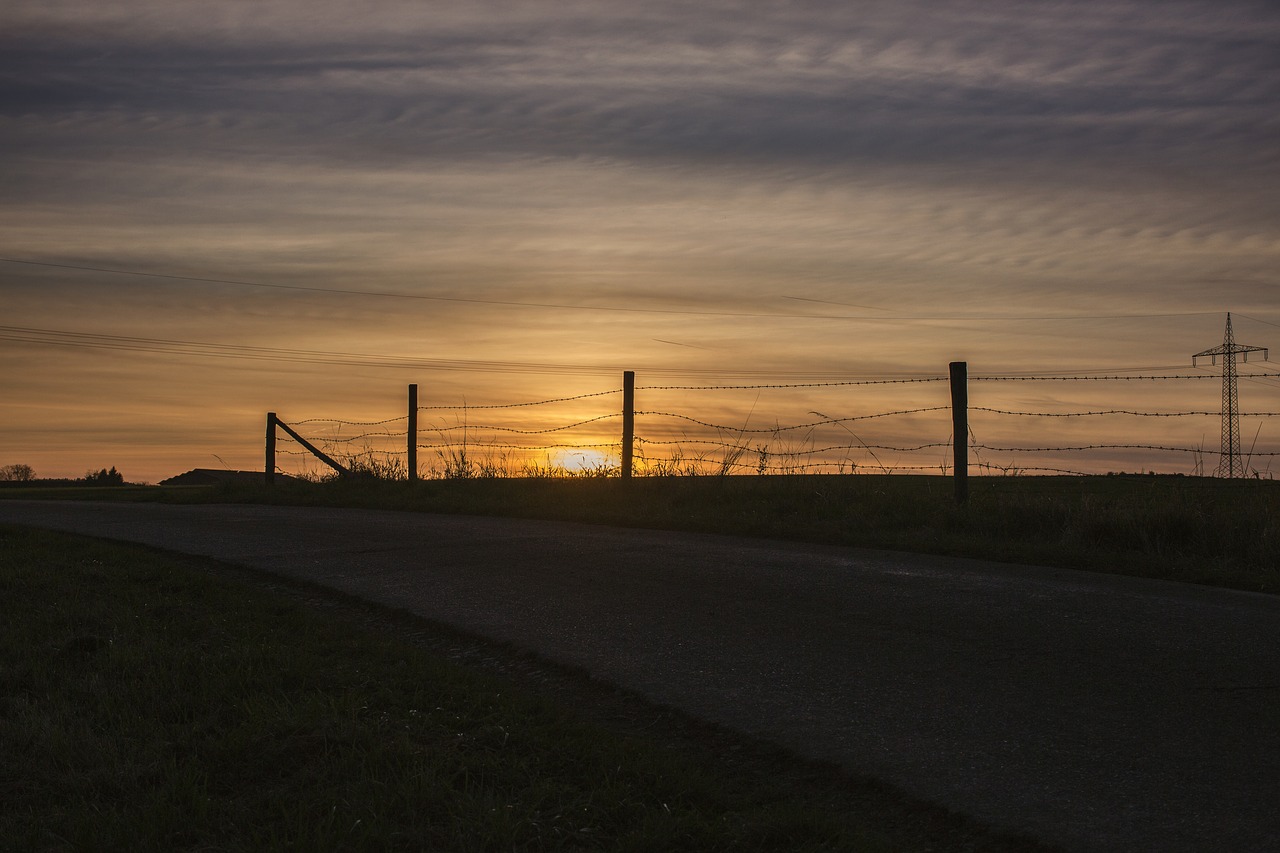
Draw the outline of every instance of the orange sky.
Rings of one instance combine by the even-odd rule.
[[[0,11],[0,171],[6,190],[0,197],[0,464],[28,463],[45,477],[115,466],[133,480],[155,481],[193,467],[261,468],[263,415],[372,421],[403,415],[406,384],[419,383],[424,406],[527,402],[616,389],[629,368],[640,385],[764,385],[945,375],[948,361],[967,360],[972,374],[1191,373],[1190,355],[1221,343],[1227,310],[1242,344],[1276,343],[1280,203],[1275,199],[1280,13],[1264,3],[928,4],[796,3],[785,16],[733,4],[470,4],[457,8],[374,2],[353,18],[341,4],[131,3],[14,3]],[[838,443],[859,446],[829,458],[857,467],[942,466],[942,451],[864,450],[948,441],[945,411],[758,434],[761,429],[947,404],[944,384],[640,393],[637,406],[722,425],[718,430],[642,416],[636,432],[652,441],[683,439],[686,459],[708,440],[754,449],[766,438],[772,459]],[[974,439],[988,446],[1167,445],[1181,450],[985,454],[993,466],[1192,472],[1216,460],[1217,416],[1034,418],[974,416]],[[1021,411],[1219,411],[1217,380],[973,384],[973,405]],[[616,411],[615,396],[500,412],[510,429],[541,429]],[[1280,380],[1249,378],[1240,384],[1242,412],[1280,412]],[[1276,420],[1244,419],[1245,447],[1280,452]],[[425,430],[479,421],[478,412],[423,412]],[[569,444],[616,440],[608,419],[572,433]],[[515,434],[468,432],[477,449]],[[314,436],[350,436],[320,423]]]

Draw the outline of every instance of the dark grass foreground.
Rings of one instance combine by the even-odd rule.
[[[237,580],[216,564],[77,537],[0,527],[0,589],[6,614],[0,634],[0,848],[16,850],[635,850],[1031,850],[1035,845],[989,835],[954,816],[833,773],[720,760],[739,746],[697,744],[646,724],[608,728],[505,679],[447,662],[390,625],[351,618],[305,603],[316,592],[283,594],[263,581]]]
[[[972,477],[969,504],[956,506],[952,480],[939,476],[842,475],[645,477],[627,481],[614,478],[491,478],[408,481],[362,480],[203,489],[149,489],[85,492],[84,497],[119,499],[250,502],[363,507],[417,511],[516,516],[789,539],[971,557],[1183,581],[1272,593],[1280,591],[1280,483],[1267,480],[1228,480],[1174,476]],[[11,497],[36,496],[33,490],[11,490]],[[42,494],[56,498],[68,493],[50,489]]]

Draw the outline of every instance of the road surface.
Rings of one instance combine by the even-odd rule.
[[[994,825],[1077,851],[1280,851],[1280,598],[1106,575],[888,552],[550,522],[339,509],[24,501],[0,500],[0,521],[62,529],[212,557],[315,582],[516,645],[704,718],[878,778]]]

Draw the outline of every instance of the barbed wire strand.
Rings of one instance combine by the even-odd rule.
[[[378,421],[367,422],[351,421],[334,418],[310,418],[302,420],[289,420],[284,422],[292,426],[298,426],[317,423],[329,423],[341,425],[356,426],[378,426],[399,421],[406,421],[409,415],[401,415],[401,416]]]
[[[386,432],[369,432],[347,437],[325,436],[326,437],[303,436],[313,444],[347,444],[364,439],[375,438],[398,438],[407,439],[407,432],[394,433]]]
[[[707,391],[730,390],[794,389],[801,388],[856,386],[929,383],[949,381],[948,377],[928,377],[922,378],[835,381],[827,382],[782,384],[699,386],[675,385],[643,386],[636,386],[635,391],[655,391],[688,390]]]
[[[622,393],[622,388],[613,390],[588,393],[574,396],[511,404],[459,405],[443,405],[419,406],[417,411],[501,409],[530,407],[555,403],[574,401],[604,396],[614,395]]]
[[[443,433],[463,430],[481,432],[490,431],[529,435],[542,434],[567,430],[593,423],[622,417],[621,413],[611,413],[561,426],[542,429],[529,430],[493,425],[480,425],[458,424],[450,426],[430,427],[422,431]]]
[[[971,444],[969,448],[994,452],[1070,452],[1094,450],[1137,449],[1170,452],[1200,453],[1213,454],[1218,452],[1197,448],[1178,447],[1159,445],[1131,444],[1104,444],[1065,446],[1027,447],[1003,447],[980,444]]]
[[[686,421],[708,428],[744,434],[769,434],[810,428],[826,425],[834,425],[849,422],[874,419],[893,416],[949,410],[949,406],[936,406],[879,413],[877,414],[826,419],[814,422],[785,426],[777,426],[770,428],[750,428],[713,424],[679,413],[651,411],[638,411],[634,413],[637,417],[667,417]]]
[[[1157,417],[1220,416],[1220,411],[1147,412],[1129,410],[1105,410],[1061,413],[1012,411],[986,407],[969,406],[968,411],[1016,416],[1065,418],[1110,415],[1125,415],[1141,417]],[[1280,416],[1280,412],[1259,412],[1245,413],[1238,413],[1238,417],[1273,417]]]
[[[639,469],[640,476],[659,478],[674,475],[663,473],[662,469],[670,467],[678,469],[697,469],[699,465],[711,466],[733,470],[742,469],[758,471],[757,467],[748,463],[730,463],[726,465],[712,460],[691,459],[667,461],[659,460],[652,462],[647,474],[644,469]],[[938,469],[939,465],[864,465],[852,462],[823,462],[819,463],[805,463],[804,470],[811,468],[849,469],[853,472],[860,472],[864,467],[868,472],[888,474],[892,472],[909,471],[917,472],[934,471]],[[777,465],[764,468],[765,473],[795,473],[803,466]],[[701,476],[714,476],[705,472],[694,471]]]
[[[991,463],[975,463],[975,467],[989,471],[998,471],[1005,475],[1009,475],[1009,472],[1036,471],[1078,476],[1103,476],[1101,475],[1093,475],[1080,471],[1050,467],[1026,466],[1002,466]]]
[[[482,452],[495,449],[508,450],[534,451],[568,449],[608,449],[620,447],[620,442],[606,443],[582,444],[560,444],[533,446],[508,444],[484,444],[468,448],[449,443],[422,443],[416,445],[418,449],[438,450],[447,449],[469,452]]]
[[[1194,379],[1221,379],[1220,375],[1215,373],[1200,373],[1202,374],[1152,375],[1105,375],[1083,376],[969,376],[967,381],[1130,381],[1148,381]],[[1278,374],[1272,373],[1261,373],[1257,374],[1237,374],[1237,378],[1276,378]]]
[[[916,452],[934,448],[951,447],[951,442],[939,442],[908,446],[900,446],[864,443],[836,445],[800,450],[771,450],[767,446],[757,447],[696,439],[682,440],[648,440],[637,437],[637,441],[644,444],[658,446],[682,446],[686,444],[698,444],[730,451],[741,451],[745,453],[758,453],[763,450],[766,455],[779,457],[813,455],[837,451],[858,450],[882,450],[902,452]]]

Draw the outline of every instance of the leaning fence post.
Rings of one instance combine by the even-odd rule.
[[[274,486],[275,474],[276,413],[268,412],[266,418],[265,451],[265,465],[264,469],[265,485]]]
[[[418,385],[415,383],[408,386],[407,465],[409,482],[416,481],[418,477],[417,462],[417,425],[418,403]]]
[[[965,504],[968,499],[968,475],[967,366],[967,362],[951,362],[950,367],[950,383],[953,419],[953,459],[955,490],[956,503]]]
[[[623,415],[621,458],[621,477],[626,478],[632,477],[633,459],[634,425],[634,371],[624,371],[623,378]]]

